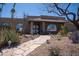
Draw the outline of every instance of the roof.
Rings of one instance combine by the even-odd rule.
[[[64,17],[52,16],[48,16],[42,15],[40,16],[27,16],[27,18],[36,18],[47,19],[66,19]]]
[[[52,22],[67,22],[67,19],[66,21],[64,17],[51,16],[27,16],[28,21],[39,21]]]
[[[67,22],[67,19],[66,21],[64,17],[51,16],[47,16],[41,15],[43,16],[27,16],[27,18],[25,18],[25,21],[38,21],[51,22]],[[0,18],[0,22],[2,20],[8,20],[13,18],[11,18]],[[24,18],[14,18],[12,19],[15,20],[24,20]]]

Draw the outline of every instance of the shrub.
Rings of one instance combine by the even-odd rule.
[[[0,33],[0,46],[2,46],[8,44],[9,39],[12,43],[13,44],[19,44],[20,40],[19,42],[19,37],[17,33],[15,31],[9,30],[11,31],[7,30],[2,30]]]
[[[63,27],[62,30],[60,30],[61,35],[67,35],[68,31],[69,32],[67,28],[68,27]]]
[[[50,52],[50,56],[59,56],[60,50],[59,48],[55,47],[51,47]]]
[[[13,44],[14,43],[19,43],[19,38],[18,34],[14,31],[10,31],[9,36],[9,37]]]
[[[0,31],[0,49],[3,45],[5,40],[4,33],[3,31]]]
[[[67,27],[64,27],[64,34],[66,34],[67,36],[68,31]]]

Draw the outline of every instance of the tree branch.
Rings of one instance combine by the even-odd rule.
[[[65,10],[65,12],[66,12],[71,4],[70,2]]]

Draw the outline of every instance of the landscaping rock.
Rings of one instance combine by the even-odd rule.
[[[67,23],[65,23],[65,27],[67,28],[69,32],[77,31],[77,29],[75,25],[73,23],[69,22]]]
[[[70,37],[70,39],[71,39],[73,43],[79,43],[79,32],[77,31],[74,32],[73,31]]]

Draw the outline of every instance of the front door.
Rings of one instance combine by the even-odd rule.
[[[33,24],[33,34],[40,34],[40,23],[37,22]]]

